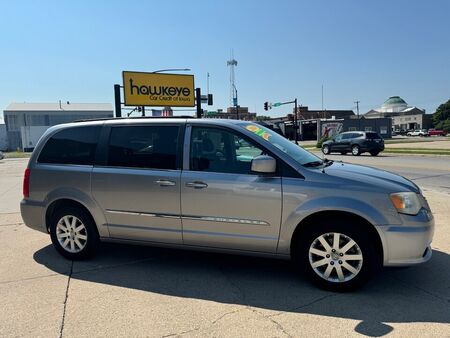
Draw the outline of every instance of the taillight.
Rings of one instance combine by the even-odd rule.
[[[24,173],[23,188],[23,196],[24,198],[28,198],[29,196],[29,186],[30,170],[31,169],[27,168]]]

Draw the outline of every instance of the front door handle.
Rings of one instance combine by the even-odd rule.
[[[208,185],[206,183],[198,181],[193,181],[195,182],[188,182],[186,183],[186,187],[189,187],[197,189],[202,189],[208,187]]]
[[[173,181],[167,180],[165,180],[159,179],[161,180],[156,180],[155,183],[159,184],[161,186],[174,186],[177,184]]]

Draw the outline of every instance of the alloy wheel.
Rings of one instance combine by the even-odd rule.
[[[358,244],[351,238],[344,234],[333,232],[320,235],[313,241],[309,249],[309,261],[312,268],[316,274],[327,281],[338,283],[347,282],[356,277],[361,270],[363,265],[363,254]]]
[[[73,253],[77,253],[81,251],[85,248],[87,241],[87,231],[85,226],[81,220],[76,217],[72,215],[66,215],[61,218],[58,222],[56,228],[56,236],[61,247],[68,252]]]

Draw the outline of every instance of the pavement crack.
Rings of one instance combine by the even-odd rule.
[[[75,275],[88,272],[105,270],[110,269],[112,269],[124,266],[136,264],[148,261],[152,261],[156,259],[153,257],[149,257],[151,258],[147,258],[136,260],[135,260],[128,262],[111,265],[105,266],[101,266],[89,269],[80,270],[72,273],[72,275]]]
[[[54,273],[46,275],[33,277],[23,278],[15,280],[11,280],[3,281],[0,282],[0,285],[14,283],[18,282],[34,280],[39,279],[51,277],[58,276],[62,274],[65,274],[65,272],[61,273]]]
[[[247,306],[248,309],[262,318],[265,319],[269,320],[271,323],[275,325],[278,330],[288,337],[293,337],[292,335],[288,333],[285,329],[279,322],[272,318],[274,316],[266,316],[258,311],[256,308],[252,308],[251,306]]]
[[[65,295],[63,311],[59,338],[62,338],[63,334],[64,326],[65,322],[66,310],[69,292],[70,283],[72,276],[74,261],[72,261],[67,283]]]
[[[217,322],[221,320],[225,317],[232,314],[237,313],[246,309],[247,308],[239,308],[232,311],[227,312],[223,314],[219,317],[211,322],[211,325],[215,325]]]
[[[323,296],[316,299],[312,301],[297,307],[281,312],[279,312],[275,314],[267,316],[267,318],[272,318],[283,314],[287,312],[292,312],[297,311],[304,308],[308,307],[324,300],[329,298],[338,296],[338,294],[329,294],[324,296]]]
[[[177,336],[182,336],[180,335],[186,334],[197,331],[201,328],[199,327],[197,327],[195,328],[181,332],[177,333],[172,333],[167,335],[163,335],[162,338]]]

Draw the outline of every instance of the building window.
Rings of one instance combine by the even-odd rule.
[[[380,126],[380,134],[387,134],[387,128],[388,130],[387,126]]]
[[[372,127],[368,126],[366,126],[365,129],[366,132],[371,131],[372,131]]]
[[[350,127],[349,126],[348,131],[355,131],[358,129],[355,127]]]

